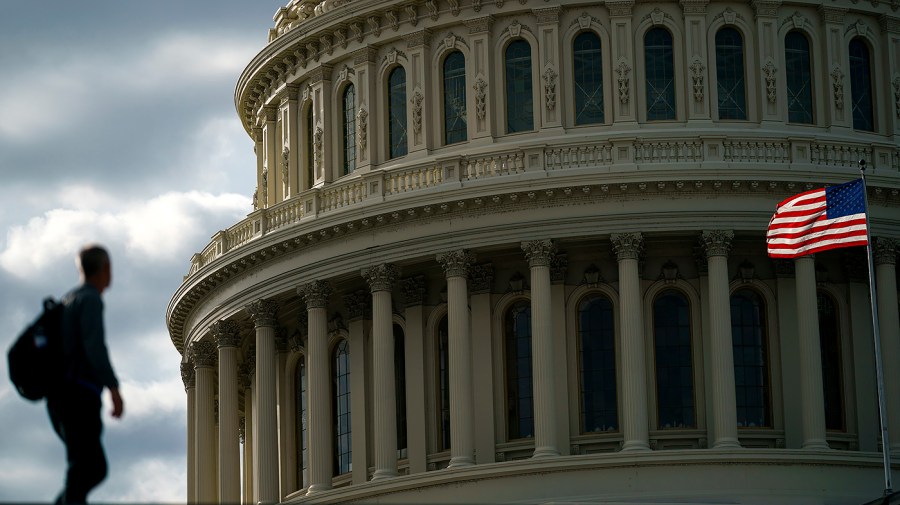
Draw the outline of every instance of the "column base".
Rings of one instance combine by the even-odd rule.
[[[370,481],[374,481],[390,479],[398,476],[397,470],[388,470],[380,469],[375,471]]]
[[[637,440],[625,441],[622,447],[621,452],[642,452],[651,450],[647,441]]]
[[[713,445],[712,449],[738,449],[742,447],[739,442],[737,438],[728,437],[724,437],[716,440]]]
[[[830,448],[825,440],[821,439],[814,439],[810,440],[804,441],[801,447],[804,450],[830,450]]]
[[[537,458],[556,457],[560,456],[560,452],[554,447],[550,446],[545,446],[536,448],[533,454],[532,459]]]
[[[310,495],[315,494],[321,492],[330,490],[333,487],[329,484],[311,484],[307,489],[306,495]]]
[[[469,467],[475,465],[473,457],[463,456],[452,457],[447,468],[450,469]]]

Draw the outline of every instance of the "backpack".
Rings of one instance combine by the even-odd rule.
[[[10,379],[20,395],[29,400],[36,401],[46,397],[57,385],[61,384],[64,375],[63,322],[64,305],[52,298],[46,298],[43,302],[43,310],[36,320],[19,335],[8,351],[8,368]]]

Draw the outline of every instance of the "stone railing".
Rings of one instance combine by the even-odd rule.
[[[726,163],[733,167],[748,165],[755,176],[765,177],[759,171],[764,168],[776,172],[795,166],[812,170],[816,167],[855,168],[859,158],[865,158],[883,174],[900,172],[900,150],[896,146],[824,141],[814,139],[728,138],[695,138],[666,140],[636,139],[589,141],[561,146],[527,146],[495,152],[426,160],[422,162],[343,178],[324,187],[305,191],[283,202],[254,212],[235,225],[214,235],[211,242],[192,258],[188,276],[192,275],[229,251],[242,247],[276,230],[293,226],[360,206],[414,195],[443,186],[449,191],[458,191],[460,186],[486,179],[498,179],[530,172],[542,172],[555,178],[560,185],[570,169],[574,175],[583,175],[586,169],[596,168],[606,172],[629,172],[689,164],[697,171],[696,163]]]

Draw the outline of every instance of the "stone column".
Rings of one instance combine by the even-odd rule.
[[[825,88],[829,96],[824,101],[826,105],[826,126],[830,128],[852,128],[852,114],[848,114],[852,108],[850,97],[849,73],[844,64],[847,53],[847,44],[844,39],[844,24],[849,9],[829,6],[820,5],[818,9],[824,25],[822,29],[825,35],[825,71],[828,75],[828,84]]]
[[[264,161],[263,170],[265,181],[265,207],[270,207],[280,201],[280,190],[278,180],[281,176],[278,172],[280,153],[277,153],[277,138],[276,133],[278,108],[274,107],[265,106],[262,111],[263,117],[263,155]]]
[[[308,393],[308,416],[309,468],[310,482],[308,488],[308,495],[330,489],[332,484],[332,469],[333,457],[332,452],[333,436],[331,420],[331,407],[332,403],[330,382],[326,306],[331,289],[329,284],[323,281],[314,281],[298,288],[298,293],[306,302],[308,314],[308,346],[307,353]]]
[[[256,157],[257,165],[257,184],[255,192],[253,196],[253,210],[262,209],[266,207],[265,203],[267,192],[266,188],[267,184],[268,176],[265,170],[265,154],[263,140],[263,130],[259,127],[254,127],[252,131],[254,143],[254,153]]]
[[[196,438],[196,416],[195,414],[196,390],[194,366],[189,357],[187,362],[181,362],[181,373],[187,398],[187,425],[186,423],[187,441],[186,449],[187,455],[187,503],[192,504],[197,503],[196,489],[197,463],[195,442]]]
[[[876,296],[879,319],[879,329],[881,342],[885,389],[888,417],[888,433],[892,450],[900,452],[900,315],[897,310],[898,298],[896,275],[897,241],[877,236],[873,252],[876,278]]]
[[[255,349],[251,348],[239,370],[240,385],[243,390],[244,404],[244,485],[243,500],[245,504],[255,503],[255,474],[253,442],[254,435],[253,410],[254,399],[252,392],[252,382],[255,375]]]
[[[622,451],[637,450],[649,450],[649,439],[645,352],[642,301],[638,265],[638,261],[643,245],[642,235],[638,233],[613,234],[610,238],[618,261],[620,302],[619,306],[621,343],[620,349],[622,368],[622,429],[624,437]]]
[[[372,166],[377,150],[377,140],[370,142],[369,119],[371,109],[376,106],[378,93],[377,88],[378,81],[377,72],[377,48],[369,46],[353,51],[355,74],[356,72],[356,87],[357,109],[355,113],[357,150],[356,170],[368,171]],[[370,119],[377,123],[377,116]]]
[[[469,273],[470,311],[472,334],[472,381],[479,386],[473,389],[473,408],[478,414],[478,421],[480,426],[494,427],[494,380],[493,349],[491,315],[491,297],[494,275],[493,265],[489,263],[470,266]],[[477,429],[474,434],[475,452],[475,464],[495,463],[496,451],[495,429]]]
[[[424,306],[426,289],[425,279],[422,274],[399,281],[405,306],[404,314],[406,323],[405,334],[406,389],[407,409],[407,453],[410,474],[423,473],[427,471],[427,439],[426,404],[425,345],[425,324],[426,318]]]
[[[490,63],[493,59],[491,55],[492,50],[491,29],[495,18],[491,15],[463,21],[468,28],[468,35],[467,40],[471,47],[472,58],[466,58],[466,73],[472,76],[471,81],[467,81],[467,85],[471,86],[467,91],[467,110],[476,112],[467,116],[468,130],[468,138],[472,140],[496,135],[499,128],[500,121],[496,119],[489,89],[494,77]],[[502,82],[498,76],[496,83]]]
[[[434,135],[429,133],[429,127],[432,123],[431,118],[431,111],[436,110],[439,104],[432,103],[429,107],[428,91],[425,86],[430,80],[431,53],[430,48],[430,33],[427,29],[404,35],[409,64],[407,68],[407,90],[409,102],[407,106],[408,122],[408,153],[411,154],[432,148]]]
[[[637,116],[635,104],[637,103],[635,82],[637,78],[633,44],[634,34],[632,27],[634,0],[607,1],[605,5],[609,11],[611,35],[611,56],[612,60],[607,68],[611,68],[613,72],[612,88],[613,118],[614,122],[637,122]]]
[[[288,345],[287,328],[279,327],[276,331],[275,339],[276,359],[276,379],[278,423],[277,433],[280,475],[279,486],[281,498],[300,488],[296,484],[296,458],[294,449],[295,445],[295,424],[290,422],[290,414],[287,406],[291,404],[290,398],[294,391],[288,389],[289,380],[287,375]]]
[[[824,395],[822,377],[822,362],[819,330],[814,255],[808,255],[795,259],[796,292],[796,316],[798,323],[799,364],[803,434],[802,448],[807,449],[828,449],[826,438]]]
[[[332,104],[331,65],[321,65],[317,68],[307,71],[308,80],[313,98],[313,137],[314,185],[332,181],[339,169],[335,163],[332,148],[332,138],[327,133],[332,121]]]
[[[286,93],[282,107],[283,126],[282,130],[283,136],[282,162],[284,167],[283,185],[286,190],[284,196],[285,200],[302,191],[300,180],[299,160],[300,150],[299,89],[299,85],[289,83],[286,87]]]
[[[361,274],[367,282],[372,293],[373,337],[373,391],[374,429],[375,469],[372,480],[378,480],[397,476],[397,437],[396,384],[393,335],[391,290],[397,275],[397,268],[392,264],[382,264],[377,266],[362,270]]]
[[[256,402],[258,414],[254,444],[257,462],[256,475],[258,502],[266,504],[280,502],[279,489],[277,431],[275,338],[276,317],[278,306],[274,301],[260,299],[248,305],[246,309],[253,320],[256,332],[256,363],[255,378]]]
[[[475,257],[467,250],[457,250],[436,255],[436,259],[444,269],[447,279],[449,347],[450,426],[451,436],[451,457],[449,468],[458,468],[474,465],[474,426],[473,397],[471,365],[471,344],[467,280],[468,270]]]
[[[714,439],[713,448],[735,448],[740,447],[737,436],[736,408],[729,284],[727,258],[734,232],[723,230],[702,231],[701,243],[707,257],[709,292],[709,342],[710,355],[713,422]]]
[[[197,502],[202,504],[215,502],[217,497],[216,481],[217,473],[217,465],[215,459],[215,415],[214,411],[215,389],[216,346],[213,342],[201,340],[191,343],[191,352],[195,368],[196,392],[196,401],[195,412],[196,420],[195,433]]]
[[[707,55],[707,6],[710,0],[679,0],[683,10],[685,30],[684,45],[687,68],[685,86],[688,91],[685,109],[689,120],[710,120],[710,86],[715,85],[713,80],[709,79],[709,59]]]
[[[557,415],[554,386],[555,373],[554,366],[553,318],[551,300],[550,263],[555,251],[555,247],[551,240],[539,240],[520,243],[525,254],[531,271],[532,354],[535,439],[535,449],[532,457],[559,456],[556,420]]]
[[[785,85],[778,80],[783,81],[786,76],[783,68],[779,70],[778,65],[782,55],[778,55],[778,48],[783,47],[778,35],[778,9],[781,4],[781,0],[752,0],[750,4],[754,7],[757,32],[756,37],[759,71],[758,76],[757,87],[760,91],[757,99],[761,106],[762,116],[762,121],[783,121],[787,119],[787,107],[784,94],[779,95],[778,88]],[[779,97],[782,101],[782,106],[778,105]]]
[[[562,68],[560,62],[560,49],[559,45],[560,33],[560,24],[559,19],[561,10],[559,6],[531,9],[536,18],[540,47],[538,64],[533,71],[538,72],[540,79],[540,99],[537,105],[541,110],[541,129],[553,128],[562,126],[561,110],[564,103],[563,98],[567,95],[561,83]]]
[[[211,327],[211,333],[218,343],[219,417],[219,438],[218,442],[219,468],[218,476],[219,486],[219,498],[221,503],[238,503],[240,499],[240,453],[238,427],[238,371],[237,354],[241,339],[237,322],[224,320],[214,323]]]

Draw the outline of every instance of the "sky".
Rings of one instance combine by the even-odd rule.
[[[99,241],[112,252],[113,284],[104,294],[107,342],[126,406],[122,420],[111,419],[108,393],[104,393],[104,440],[111,474],[88,498],[97,502],[185,502],[186,492],[186,405],[179,367],[180,357],[171,342],[164,322],[167,304],[187,272],[191,255],[204,247],[215,232],[239,221],[250,211],[255,179],[254,149],[233,108],[234,83],[247,63],[265,44],[275,11],[288,0],[44,0],[38,1],[0,0],[0,202],[0,345],[5,350],[39,311],[44,296],[60,297],[79,283],[74,257],[82,244]],[[44,404],[25,401],[11,388],[4,358],[0,371],[0,502],[52,501],[61,488],[65,471],[65,453],[48,422]]]

